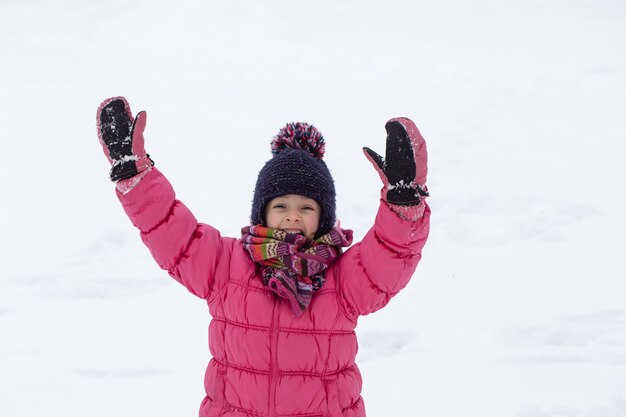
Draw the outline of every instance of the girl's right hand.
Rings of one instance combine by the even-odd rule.
[[[145,150],[143,133],[146,123],[146,112],[142,111],[133,119],[129,104],[124,97],[113,97],[103,101],[97,109],[97,120],[98,136],[106,156],[111,164],[110,179],[115,182],[130,178],[149,170],[154,164]]]

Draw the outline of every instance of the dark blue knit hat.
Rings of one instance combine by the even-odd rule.
[[[288,124],[272,139],[271,146],[273,156],[260,171],[255,188],[252,207],[251,224],[265,224],[264,212],[266,204],[274,198],[290,194],[296,194],[313,199],[320,205],[321,211],[318,229],[314,238],[322,236],[331,230],[335,222],[335,189],[333,179],[324,161],[325,142],[323,136],[314,126],[304,123],[297,122]]]

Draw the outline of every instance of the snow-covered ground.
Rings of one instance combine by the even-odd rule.
[[[360,152],[363,145],[384,151],[384,121],[399,114],[414,118],[428,142],[430,157],[429,185],[433,212],[431,238],[413,282],[384,310],[361,320],[359,363],[364,375],[364,394],[369,416],[488,417],[626,417],[626,223],[624,216],[626,73],[626,4],[623,0],[431,1],[388,0],[332,1],[152,1],[0,0],[0,237],[0,416],[192,416],[197,414],[208,355],[206,306],[158,269],[116,201],[95,130],[95,111],[102,98],[125,94],[135,111],[148,110],[147,149],[197,217],[233,237],[247,221],[256,174],[269,155],[268,139],[288,120],[313,122],[327,137],[327,161],[337,182],[339,218],[360,239],[373,221],[380,179]]]

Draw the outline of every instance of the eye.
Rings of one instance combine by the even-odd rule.
[[[308,211],[314,211],[315,209],[314,207],[310,206],[305,206],[304,205],[303,210]]]
[[[272,208],[282,209],[285,208],[285,205],[281,203],[277,203],[273,205]]]

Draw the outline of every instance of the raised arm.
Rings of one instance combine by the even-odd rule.
[[[352,317],[368,314],[385,306],[391,298],[407,285],[421,258],[422,249],[427,240],[430,226],[430,210],[424,199],[428,194],[426,185],[427,165],[427,153],[425,141],[414,123],[406,118],[396,118],[389,120],[385,126],[387,133],[386,152],[385,159],[369,148],[364,148],[364,152],[379,174],[384,184],[381,193],[381,201],[374,225],[361,242],[355,245],[342,255],[336,266],[341,297],[347,314]]]
[[[175,198],[174,190],[165,177],[157,170],[144,149],[143,131],[146,123],[146,112],[140,112],[134,120],[129,106],[124,97],[114,97],[103,102],[98,109],[97,117],[98,135],[105,153],[112,165],[110,176],[116,183],[117,195],[133,225],[139,229],[143,241],[148,247],[159,266],[187,288],[191,293],[208,300],[226,279],[229,261],[235,239],[222,238],[217,230],[207,225],[199,224],[188,208]]]

